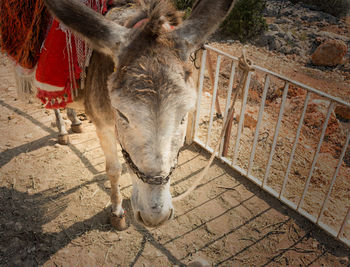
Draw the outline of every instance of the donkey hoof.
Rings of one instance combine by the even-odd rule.
[[[127,227],[125,216],[118,216],[112,213],[110,216],[110,223],[113,227],[114,228],[119,231],[122,231],[128,228],[128,225]]]
[[[68,145],[69,141],[69,139],[68,134],[64,135],[59,135],[58,138],[58,143],[61,145]]]
[[[78,124],[76,125],[71,125],[72,132],[77,133],[82,133],[83,131],[82,124]]]

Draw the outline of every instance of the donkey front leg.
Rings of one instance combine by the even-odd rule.
[[[100,142],[103,151],[104,151],[106,162],[106,172],[111,184],[111,193],[112,213],[110,219],[111,225],[119,231],[127,229],[127,225],[125,219],[125,213],[121,203],[123,199],[120,191],[119,184],[119,180],[121,176],[122,167],[118,159],[117,150],[117,146],[115,130],[114,126],[112,127],[105,127],[101,129],[96,124],[96,129]]]
[[[61,115],[61,113],[59,109],[54,109],[56,120],[56,125],[58,129],[59,133],[58,134],[58,143],[62,145],[67,145],[69,141],[68,137],[68,133],[65,126],[65,123]]]
[[[71,128],[74,133],[82,133],[82,123],[79,118],[78,118],[76,113],[74,109],[68,108],[67,109],[67,115],[69,119],[71,122]]]

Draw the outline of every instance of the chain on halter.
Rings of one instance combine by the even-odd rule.
[[[247,82],[248,73],[255,71],[252,62],[246,58],[245,50],[243,50],[243,54],[239,59],[238,67],[242,70],[244,75],[232,101],[228,113],[227,118],[224,123],[220,136],[219,141],[223,138],[229,123],[230,119],[234,114],[235,111],[234,106],[240,89],[241,87],[243,91],[244,86]],[[137,176],[140,179],[144,182],[153,185],[162,185],[166,184],[169,180],[171,175],[175,168],[176,167],[171,168],[168,176],[165,177],[161,176],[150,176],[145,174],[141,172],[131,159],[127,151],[122,147],[122,153],[125,160],[131,169]],[[182,199],[191,193],[199,184],[209,169],[219,149],[221,142],[217,142],[217,144],[210,158],[208,163],[200,175],[197,179],[188,190],[181,194],[173,198],[174,202],[178,201]]]
[[[198,54],[200,50],[205,50],[205,48],[203,44],[202,46],[190,54],[190,60],[193,64],[196,69],[198,70],[200,69],[200,65],[198,66],[197,67],[197,62]]]
[[[175,168],[176,167],[172,167],[169,172],[168,176],[164,177],[165,176],[150,176],[145,174],[138,169],[138,168],[131,159],[131,158],[127,151],[122,148],[122,153],[126,163],[128,164],[131,170],[135,173],[137,177],[143,181],[145,183],[153,185],[162,185],[166,184],[169,180],[171,175]]]

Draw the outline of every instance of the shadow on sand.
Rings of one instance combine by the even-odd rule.
[[[104,209],[90,218],[76,223],[55,233],[48,233],[43,230],[43,226],[58,217],[67,207],[70,195],[83,186],[95,183],[105,192],[104,182],[108,179],[105,175],[101,175],[93,166],[89,160],[73,145],[69,145],[71,151],[79,157],[86,167],[94,176],[92,180],[65,191],[61,188],[52,188],[32,195],[24,192],[20,192],[14,188],[0,187],[0,266],[35,266],[44,264],[59,250],[79,237],[92,230],[107,231],[113,231],[108,222],[109,208]],[[273,255],[263,266],[273,263],[275,258],[279,257],[294,247],[305,238],[313,237],[323,246],[324,252],[343,257],[350,255],[350,251],[340,242],[336,240],[298,214],[228,167],[218,161],[214,163],[222,168],[257,197],[268,203],[269,207],[223,235],[216,237],[201,248],[202,250],[264,214],[270,209],[274,209],[281,213],[290,216],[285,222],[281,222],[281,226],[292,219],[306,232],[289,247]],[[159,243],[146,228],[136,223],[132,215],[130,202],[127,198],[124,202],[124,207],[129,210],[127,220],[142,236],[141,247],[129,266],[134,266],[143,251],[147,242],[164,254],[173,265],[184,266],[187,256],[179,260],[164,246],[185,235],[196,230],[215,218],[205,221],[200,225],[193,227],[189,232],[183,233],[163,244]],[[54,143],[51,139],[55,132],[27,114],[11,106],[0,100],[0,105],[12,110],[48,132],[48,136],[24,145],[0,153],[0,166],[3,166],[21,153],[28,152],[28,149],[34,150],[46,146],[50,146]],[[251,243],[229,257],[217,263],[217,265],[228,264],[230,260],[269,236],[265,235]],[[186,149],[209,156],[195,145],[191,145]],[[202,203],[181,215],[182,216],[202,205]],[[221,193],[207,201],[212,201],[220,197]],[[234,208],[234,206],[218,216],[222,216]],[[243,205],[249,198],[242,201],[239,205]],[[195,172],[183,179],[189,179]],[[219,176],[211,180],[221,178]]]

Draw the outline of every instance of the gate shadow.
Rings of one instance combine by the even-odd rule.
[[[75,192],[83,186],[95,183],[99,186],[99,188],[109,194],[104,185],[108,178],[100,173],[80,150],[70,143],[68,146],[73,153],[78,157],[87,169],[94,175],[94,179],[88,181],[66,191],[61,188],[56,187],[31,195],[27,193],[19,191],[13,188],[0,187],[0,231],[0,266],[34,266],[41,265],[48,261],[52,255],[70,243],[75,239],[93,230],[107,231],[114,231],[108,221],[110,211],[110,207],[104,209],[90,218],[86,220],[74,223],[73,225],[56,233],[44,233],[43,226],[53,220],[66,209],[69,201],[69,196]],[[57,133],[53,130],[23,111],[0,100],[0,105],[12,111],[25,118],[50,134],[37,140],[4,151],[0,153],[0,167],[4,166],[14,158],[23,153],[30,152],[46,146],[51,146],[56,143],[52,138],[56,137]],[[131,267],[135,264],[142,253],[146,241],[164,254],[173,265],[186,266],[182,262],[172,255],[172,253],[159,243],[147,229],[135,221],[131,212],[127,212],[127,221],[131,225],[143,236],[143,240],[146,240],[130,265]],[[131,211],[130,199],[124,199],[123,204],[125,209]]]
[[[103,185],[106,180],[105,175],[100,175],[91,180],[73,188],[65,191],[58,187],[49,189],[39,193],[31,195],[17,190],[5,187],[0,187],[0,215],[0,233],[1,237],[0,246],[0,266],[33,266],[42,265],[46,262],[57,252],[69,244],[74,242],[75,239],[91,231],[96,230],[103,232],[115,231],[108,222],[110,211],[110,207],[102,210],[98,213],[86,220],[77,222],[66,228],[61,227],[61,231],[52,233],[44,232],[43,226],[58,217],[67,207],[70,200],[70,195],[77,191],[82,186],[97,183],[101,189],[105,187]],[[184,264],[154,238],[152,234],[144,227],[136,223],[131,212],[127,212],[127,220],[129,224],[134,226],[134,229],[143,235],[143,240],[147,240],[153,246],[164,254],[173,265],[184,266]],[[130,199],[124,200],[124,207],[129,211],[131,211]],[[141,249],[133,261],[130,266],[134,265],[139,257],[142,253],[142,246]]]
[[[94,179],[64,192],[61,188],[54,188],[32,195],[10,188],[0,187],[0,234],[1,238],[0,245],[0,265],[6,266],[27,265],[32,266],[41,265],[48,261],[52,255],[79,237],[92,230],[113,231],[107,220],[109,213],[109,209],[105,209],[86,220],[75,223],[69,227],[56,233],[45,233],[42,226],[53,220],[66,209],[70,195],[84,185],[95,183],[105,192],[110,193],[104,188],[104,183],[108,178],[104,175],[100,175],[88,159],[73,145],[69,145],[70,150],[77,155],[88,170],[94,175]],[[293,245],[272,256],[264,265],[272,264],[275,259],[294,247],[305,238],[312,236],[324,247],[325,251],[340,257],[348,256],[350,252],[341,242],[332,237],[300,215],[224,164],[215,159],[214,163],[260,199],[264,201],[269,205],[268,209],[273,209],[292,218],[305,233],[300,239],[295,241]],[[21,153],[28,151],[30,146],[34,150],[44,146],[53,145],[54,141],[50,140],[56,132],[44,125],[29,115],[15,108],[0,100],[0,105],[12,110],[45,130],[49,135],[27,144],[0,153],[0,168]],[[127,221],[142,235],[141,248],[129,266],[134,265],[141,255],[147,242],[164,254],[173,265],[184,266],[183,261],[188,259],[188,255],[178,260],[163,244],[159,243],[147,229],[135,222],[131,212],[128,212]],[[217,263],[218,265],[226,264],[236,256],[265,239],[267,235],[262,237],[229,257]],[[200,153],[208,158],[209,154],[194,144],[185,148],[193,152]],[[166,243],[171,242],[201,227],[197,226],[188,232],[180,234]],[[202,250],[224,237],[220,236],[203,245]],[[192,174],[174,183],[176,184],[185,181],[199,172],[195,170]],[[246,222],[237,227],[242,227],[268,210],[263,210],[260,214],[254,216]],[[123,204],[127,210],[131,211],[130,201],[126,199]],[[191,212],[203,204],[203,203],[184,212],[181,216]],[[238,229],[232,229],[224,235],[229,234]],[[218,195],[207,201],[216,199]],[[211,180],[218,179],[219,175]]]
[[[203,251],[211,245],[220,240],[221,240],[239,229],[243,226],[253,221],[267,212],[273,209],[284,215],[288,216],[287,220],[278,223],[274,230],[279,229],[288,222],[293,221],[304,233],[288,247],[279,250],[273,255],[263,264],[260,266],[267,266],[272,263],[276,263],[275,260],[290,251],[297,251],[296,245],[310,238],[312,238],[318,241],[323,252],[310,262],[307,266],[311,266],[313,264],[320,258],[327,253],[350,260],[350,248],[322,229],[308,220],[304,217],[268,193],[248,179],[219,160],[215,159],[212,165],[216,165],[221,168],[239,184],[229,189],[232,190],[239,186],[243,186],[256,197],[268,204],[268,208],[262,210],[243,223],[220,236],[213,239],[196,250]],[[229,264],[231,260],[240,254],[269,237],[271,233],[267,233],[250,244],[244,247],[237,252],[213,265],[214,266]],[[204,156],[209,160],[211,155],[205,150],[196,144],[192,144],[186,148],[193,152],[202,154]],[[169,243],[177,239],[198,229],[216,218],[213,218],[198,225],[193,229],[174,238],[166,242],[165,244]],[[239,202],[241,203],[228,209],[223,213],[226,213],[233,209],[237,206],[242,205],[252,197],[249,197]],[[221,193],[205,202],[210,201],[225,193],[223,190]],[[203,203],[190,209],[191,212],[205,203]],[[180,259],[184,260],[188,258],[190,254]],[[300,251],[300,253],[305,253],[308,251]],[[185,213],[180,215],[181,216],[189,212],[187,210]],[[219,177],[216,177],[211,180],[217,179]],[[206,183],[212,182],[210,180]]]

